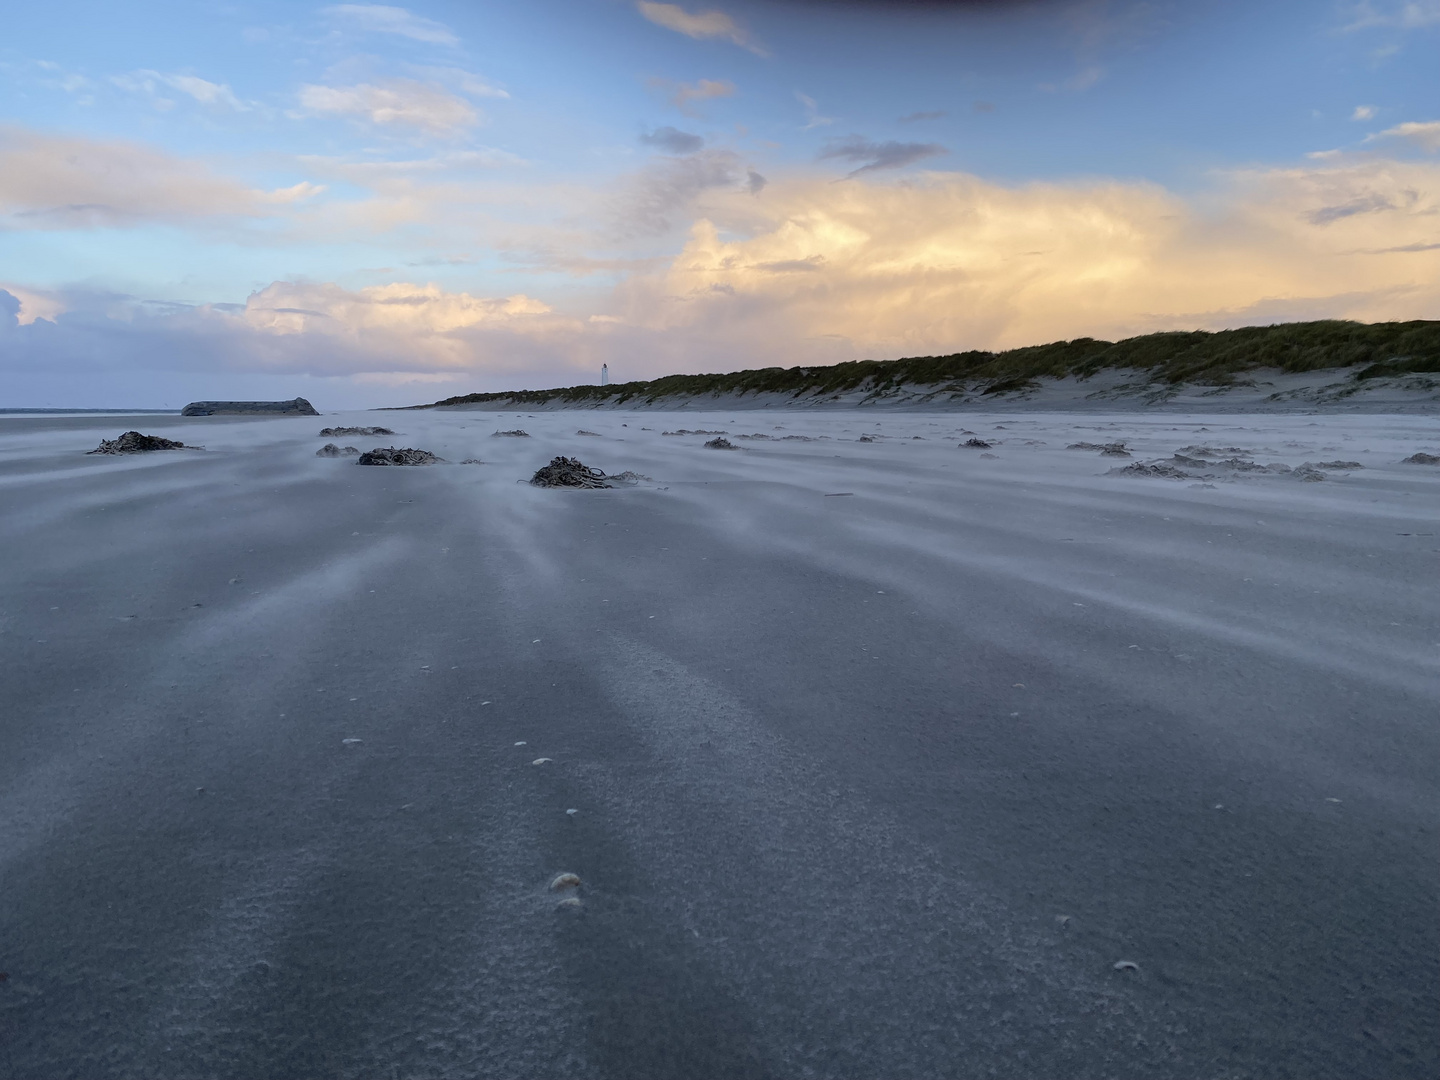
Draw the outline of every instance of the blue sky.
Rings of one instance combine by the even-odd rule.
[[[332,407],[424,400],[462,391],[591,381],[604,361],[618,377],[1012,346],[1046,340],[1320,317],[1440,318],[1440,0],[1405,3],[783,3],[673,4],[611,0],[542,0],[520,4],[43,4],[11,11],[0,59],[0,405],[165,405],[197,397],[304,394]]]

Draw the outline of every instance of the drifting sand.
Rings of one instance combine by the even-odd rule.
[[[84,452],[140,420],[0,418],[0,651],[0,971],[0,1070],[8,1075],[1001,1076],[1433,1076],[1440,1067],[1440,927],[1436,915],[1440,468],[1399,462],[1440,448],[1434,416],[613,412],[574,417],[530,412],[498,418],[533,437],[494,440],[495,415],[407,413],[405,442],[462,465],[380,470],[315,457],[314,420],[144,418],[144,430],[206,446],[206,453],[87,457]],[[1230,470],[1183,481],[1108,474],[1126,462],[1066,445],[1126,443],[1135,462],[1169,460],[1182,448],[1238,449],[1256,463],[1361,462],[1309,483],[1291,473]],[[521,482],[557,454],[650,478],[614,491],[541,490]],[[706,435],[663,437],[679,427],[726,432],[739,451],[705,450]]]

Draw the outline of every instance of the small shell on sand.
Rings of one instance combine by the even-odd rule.
[[[568,897],[559,901],[556,906],[557,910],[576,909],[582,907],[582,901],[577,897]]]
[[[553,759],[546,757],[541,757],[532,761],[532,765],[537,766],[553,761]]]
[[[1113,969],[1117,971],[1131,971],[1136,972],[1140,971],[1138,963],[1126,960],[1120,960],[1113,965]]]
[[[575,888],[581,885],[581,879],[574,873],[567,872],[559,875],[552,881],[549,887],[551,891],[557,891],[570,888]]]

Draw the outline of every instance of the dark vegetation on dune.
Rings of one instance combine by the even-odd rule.
[[[733,393],[792,393],[795,397],[838,393],[863,387],[880,394],[908,385],[946,391],[997,394],[1033,388],[1038,378],[1089,377],[1109,368],[1147,371],[1153,383],[1225,386],[1241,381],[1246,373],[1265,368],[1292,373],[1350,367],[1354,381],[1440,370],[1440,320],[1365,324],[1338,319],[1211,332],[1193,331],[1160,332],[1113,342],[1087,338],[996,352],[980,351],[883,361],[854,361],[828,366],[756,369],[724,374],[673,375],[650,381],[462,395],[417,408],[503,401],[525,404],[650,401],[669,396]]]

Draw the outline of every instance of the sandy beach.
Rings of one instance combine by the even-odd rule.
[[[369,412],[298,418],[0,417],[0,883],[0,1073],[8,1076],[1003,1077],[1433,1077],[1440,1068],[1440,923],[1436,923],[1440,658],[1440,467],[1402,462],[1440,449],[1436,415],[996,412],[717,411]],[[334,442],[428,449],[448,464],[378,469],[315,456],[323,425],[392,426],[398,435]],[[540,490],[522,482],[557,454],[644,479],[613,491]],[[205,448],[106,457],[84,453],[131,427]],[[1113,471],[1156,461],[1188,474],[1175,480]],[[704,448],[719,431],[738,449]]]

